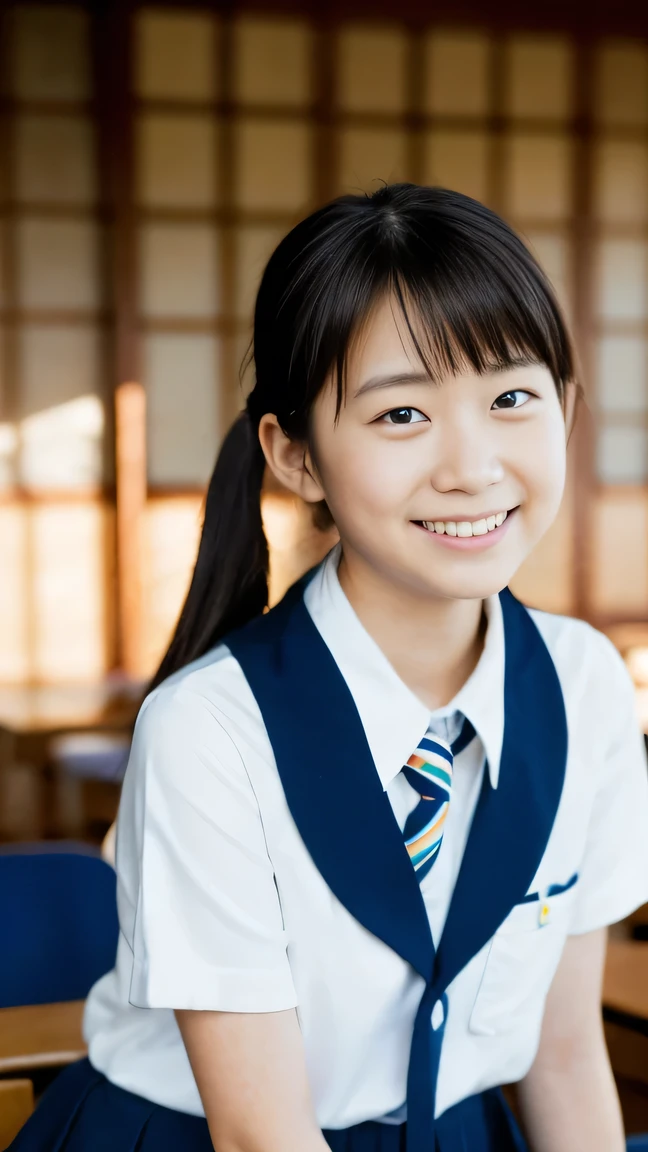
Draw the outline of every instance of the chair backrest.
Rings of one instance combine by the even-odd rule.
[[[6,846],[0,853],[0,1008],[83,999],[94,982],[114,966],[118,934],[115,872],[100,856],[83,845],[43,845]]]

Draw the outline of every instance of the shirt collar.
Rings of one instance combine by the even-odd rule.
[[[485,601],[487,628],[483,652],[472,674],[449,704],[432,712],[402,681],[382,651],[361,623],[341,587],[337,574],[341,551],[338,544],[320,565],[305,591],[305,604],[324,641],[331,652],[353,696],[383,788],[387,788],[409,757],[431,721],[444,719],[459,711],[471,721],[484,747],[492,787],[497,788],[504,727],[504,632],[500,599],[496,594]]]

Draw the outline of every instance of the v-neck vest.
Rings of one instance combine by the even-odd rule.
[[[340,671],[303,602],[303,579],[268,613],[224,639],[241,667],[263,716],[290,812],[309,854],[334,895],[361,924],[401,956],[426,982],[414,1025],[407,1083],[407,1152],[426,1152],[435,1147],[435,1097],[452,981],[492,937],[516,904],[524,899],[547,846],[562,793],[567,757],[567,724],[561,687],[553,661],[530,615],[508,589],[500,594],[505,636],[504,729],[498,788],[493,790],[486,772],[441,940],[435,950],[421,891],[388,797],[382,788],[354,700]],[[378,837],[381,853],[371,850]]]

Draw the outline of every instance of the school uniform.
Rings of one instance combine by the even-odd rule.
[[[61,1075],[13,1146],[16,1152],[100,1152],[99,1129],[111,1151],[210,1148],[204,1112],[172,1009],[266,1012],[297,1008],[316,1118],[334,1152],[508,1152],[523,1146],[497,1088],[525,1076],[537,1051],[545,999],[567,938],[618,921],[648,899],[648,782],[631,681],[611,642],[583,622],[526,610],[507,591],[486,601],[487,631],[480,663],[449,705],[432,713],[403,683],[354,613],[337,579],[339,547],[275,609],[157,688],[140,710],[116,830],[120,933],[116,966],[89,993],[84,1023],[90,1058]],[[451,781],[439,834],[421,869],[405,840],[423,798],[404,769],[425,744],[442,750],[451,750]]]

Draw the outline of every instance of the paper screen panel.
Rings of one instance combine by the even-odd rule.
[[[574,549],[573,506],[571,492],[567,490],[558,515],[552,526],[532,552],[516,574],[511,584],[512,589],[526,604],[546,611],[565,614],[572,613],[574,605]]]
[[[152,485],[175,486],[203,486],[207,481],[214,466],[220,435],[220,368],[218,339],[209,335],[188,335],[155,333],[143,338],[144,379],[147,402],[148,479]]]
[[[16,116],[14,123],[15,168],[16,196],[22,204],[34,203],[88,206],[95,202],[97,191],[95,141],[95,132],[91,121],[88,117],[72,115],[41,116],[24,114]]]
[[[140,228],[140,307],[144,316],[151,318],[212,318],[218,310],[219,292],[219,245],[216,230],[209,225],[195,224],[148,224]]]
[[[27,560],[28,550],[26,522],[28,512],[23,502],[0,503],[0,683],[19,683],[27,680],[30,674],[28,640],[28,614],[30,610],[29,589],[27,578]]]
[[[595,213],[604,223],[644,223],[648,217],[648,145],[637,142],[614,140],[604,140],[595,145],[594,163],[595,167],[594,186]]]
[[[595,85],[595,109],[598,120],[606,126],[636,126],[648,124],[648,46],[639,42],[628,41],[624,42],[609,42],[601,46],[596,56]]]
[[[567,119],[572,109],[573,60],[570,44],[562,37],[545,37],[536,35],[512,37],[507,43],[505,53],[505,110],[511,117],[562,121]]]
[[[188,588],[197,552],[201,528],[202,496],[190,495],[181,497],[155,498],[148,501],[141,524],[141,551],[142,559],[141,676],[148,677],[153,674],[168,644]]]
[[[597,401],[600,411],[608,413],[642,414],[648,410],[648,342],[641,336],[631,336],[605,335],[598,341],[596,364]]]
[[[216,24],[212,16],[197,12],[165,11],[145,9],[135,17],[136,33],[135,47],[137,93],[141,98],[175,101],[209,101],[216,94],[216,79],[215,72],[217,57],[215,39]]]
[[[163,208],[208,208],[214,204],[216,197],[216,125],[209,115],[190,115],[147,113],[140,117],[137,128],[137,188],[139,201],[145,206]]]
[[[344,192],[376,191],[382,181],[393,182],[407,179],[407,135],[399,129],[346,127],[340,130],[339,189]]]
[[[106,583],[106,509],[99,502],[84,504],[56,504],[33,505],[30,511],[31,562],[34,582],[32,595],[34,644],[33,677],[48,682],[73,682],[99,679],[107,673],[108,657]]]
[[[90,31],[88,15],[79,7],[31,4],[13,5],[10,22],[11,36],[10,58],[11,62],[11,86],[14,95],[25,100],[76,101],[86,99],[90,93]]]
[[[506,142],[508,183],[506,200],[507,212],[518,219],[556,220],[565,219],[571,212],[571,143],[567,136],[513,133]]]
[[[10,491],[17,482],[17,461],[19,445],[19,438],[18,429],[15,423],[5,419],[0,421],[0,492]]]
[[[599,429],[597,437],[597,477],[603,484],[643,484],[648,478],[648,433],[645,427],[629,424],[604,426]]]
[[[642,240],[608,239],[600,242],[597,255],[597,301],[599,317],[611,321],[635,321],[644,319],[648,312],[648,244]]]
[[[18,472],[21,483],[29,488],[82,489],[101,483],[104,477],[104,447],[105,417],[103,399],[103,359],[102,334],[95,325],[68,327],[30,324],[20,327],[18,339],[18,413],[19,421]]]
[[[407,38],[403,32],[395,27],[374,28],[364,25],[343,27],[337,34],[337,104],[346,112],[368,112],[401,113],[406,105]]]
[[[592,510],[592,543],[590,577],[591,600],[593,609],[601,613],[630,617],[635,614],[643,616],[648,610],[648,504],[645,492],[630,493],[607,493],[598,495]]]
[[[17,283],[19,304],[28,309],[42,309],[86,311],[96,310],[102,304],[103,288],[100,272],[100,236],[98,226],[92,222],[30,218],[19,221],[16,232],[17,252]]]
[[[97,327],[91,324],[74,326],[26,324],[19,330],[18,349],[19,416],[25,417],[89,394],[101,394],[103,381],[101,335]]]
[[[251,321],[257,291],[266,263],[286,231],[282,227],[266,226],[241,226],[235,230],[235,276],[234,299],[235,314],[238,318]]]
[[[488,172],[489,139],[486,133],[445,130],[436,130],[426,134],[424,146],[424,169],[423,182],[430,185],[438,185],[456,190],[482,201],[489,199]]]
[[[300,20],[278,19],[247,16],[235,22],[233,33],[233,87],[235,99],[244,104],[262,104],[291,107],[302,107],[310,102],[312,94],[312,32],[306,23]]]
[[[571,281],[571,241],[564,235],[555,233],[532,230],[524,234],[533,254],[540,264],[551,282],[559,302],[567,318],[571,318],[572,304]]]
[[[490,43],[487,37],[481,34],[446,31],[437,31],[428,35],[425,49],[424,104],[425,111],[432,114],[483,117],[490,111],[489,91]]]
[[[244,209],[294,212],[305,208],[312,194],[312,129],[308,123],[301,121],[291,122],[250,119],[240,119],[236,129],[235,176],[235,192],[237,204]]]
[[[24,487],[32,489],[82,490],[99,485],[104,478],[104,448],[105,416],[103,402],[96,396],[88,395],[32,414],[21,421],[19,427],[19,478]]]

